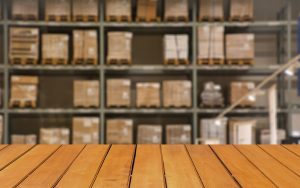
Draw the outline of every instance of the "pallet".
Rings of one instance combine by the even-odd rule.
[[[93,105],[74,105],[75,108],[80,108],[78,109],[86,108],[84,109],[89,108],[99,108],[99,106]]]
[[[162,19],[158,17],[154,18],[141,17],[137,17],[136,20],[136,22],[160,22],[161,20]]]
[[[97,65],[98,63],[98,59],[86,58],[88,59],[80,58],[78,59],[73,60],[72,64],[77,65]]]
[[[252,59],[227,59],[226,62],[228,65],[254,65],[254,60]]]
[[[158,105],[148,105],[142,104],[144,105],[137,105],[137,108],[159,108],[162,106]]]
[[[223,65],[225,64],[225,60],[223,59],[198,59],[198,64],[201,65]]]
[[[117,16],[109,15],[111,16],[106,16],[106,21],[111,22],[130,22],[132,21],[131,17],[126,15],[121,16]]]
[[[163,107],[169,109],[173,109],[186,108],[191,108],[191,106],[185,105],[167,105]]]
[[[188,65],[189,64],[189,60],[187,59],[168,59],[164,61],[164,64],[167,65]]]
[[[10,103],[10,107],[13,108],[36,108],[37,104],[36,106],[36,101],[25,100],[19,101],[21,100],[11,100]]]
[[[49,22],[49,21],[60,22],[67,22],[71,20],[70,16],[68,15],[47,15],[45,18],[45,20]]]
[[[203,104],[203,103],[199,106],[202,108],[223,108],[226,106],[223,104]]]
[[[108,66],[109,65],[113,64],[120,65],[125,65],[126,64],[131,65],[132,61],[131,63],[131,60],[127,59],[120,59],[108,58],[107,61]]]
[[[73,16],[73,21],[76,22],[97,22],[98,20],[98,16],[94,15],[77,15]]]
[[[260,107],[258,107],[254,105],[246,104],[240,104],[236,106],[236,108],[245,109],[250,109],[248,108],[253,109],[263,109]]]
[[[18,14],[14,14],[16,15],[12,15],[12,19],[15,20],[29,21],[27,20],[31,21],[35,21],[38,20],[38,16],[29,14],[28,15]]]
[[[246,22],[249,21],[253,21],[253,18],[249,16],[245,15],[245,16],[234,15],[236,16],[231,16],[229,19],[229,21]]]
[[[130,105],[107,105],[108,108],[130,108]]]
[[[170,22],[188,22],[189,20],[189,18],[185,16],[166,16],[165,19],[165,21]]]
[[[28,64],[32,65],[36,65],[38,62],[38,60],[33,58],[10,58],[10,63],[16,65],[28,65]]]
[[[42,60],[42,64],[53,65],[66,65],[68,62],[68,60],[60,58],[47,58]]]
[[[216,17],[206,16],[202,16],[198,19],[201,21],[206,22],[223,22],[224,20],[224,18],[222,17]]]

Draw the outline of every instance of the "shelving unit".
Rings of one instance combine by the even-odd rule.
[[[4,117],[4,142],[9,144],[10,128],[10,116],[21,114],[29,115],[54,114],[79,115],[88,115],[99,116],[101,120],[100,139],[100,143],[105,143],[105,124],[107,115],[122,115],[127,114],[136,115],[140,114],[159,115],[169,115],[171,116],[179,114],[187,115],[192,118],[193,141],[198,137],[198,130],[199,116],[207,116],[212,117],[222,111],[222,109],[203,109],[199,107],[199,103],[198,96],[203,88],[199,88],[198,79],[202,74],[207,75],[214,74],[221,75],[224,73],[252,76],[262,76],[270,74],[276,70],[280,65],[292,57],[292,36],[293,28],[297,26],[297,20],[292,20],[291,11],[292,5],[290,1],[286,0],[286,6],[281,10],[277,20],[267,21],[241,22],[226,22],[206,23],[197,21],[197,1],[194,0],[190,2],[192,20],[186,23],[172,23],[168,22],[154,23],[113,23],[104,21],[104,2],[100,1],[99,8],[100,12],[99,17],[99,22],[92,23],[76,22],[57,22],[35,21],[13,21],[9,19],[9,0],[3,1],[3,19],[0,23],[2,29],[3,45],[3,64],[0,65],[0,71],[3,75],[3,96],[4,102],[3,107],[0,112]],[[26,26],[42,28],[54,28],[58,29],[62,27],[69,29],[78,29],[93,28],[98,30],[99,34],[99,65],[93,66],[82,66],[68,65],[64,66],[34,65],[10,65],[8,61],[8,43],[9,29],[11,26]],[[10,87],[10,75],[15,73],[18,74],[34,74],[41,75],[47,73],[75,75],[79,74],[88,76],[91,72],[99,76],[100,86],[100,96],[101,106],[96,109],[76,109],[72,108],[44,109],[10,109],[8,106]],[[186,29],[190,31],[192,40],[191,60],[191,64],[187,66],[178,66],[150,65],[110,66],[105,64],[105,42],[107,29],[114,30],[140,30],[141,33],[151,29],[162,29],[165,34],[170,30],[175,29],[181,30]],[[230,29],[241,28],[245,28],[251,32],[275,32],[278,36],[278,60],[271,65],[247,66],[203,66],[197,65],[197,27],[203,25],[220,25]],[[105,79],[111,75],[114,75],[122,77],[135,74],[145,74],[154,75],[159,74],[163,75],[168,74],[172,75],[181,74],[188,75],[192,82],[193,94],[193,104],[191,109],[139,109],[135,108],[125,109],[114,109],[106,108],[105,103]],[[267,109],[257,108],[252,109],[237,109],[229,114],[254,116],[257,115],[264,116],[268,113]],[[292,108],[284,103],[284,91],[280,91],[279,100],[279,114],[285,116],[291,112],[300,111],[299,109]],[[278,84],[285,84],[284,76],[278,78]],[[288,89],[291,89],[291,80],[288,80]],[[284,119],[281,126],[287,123]]]

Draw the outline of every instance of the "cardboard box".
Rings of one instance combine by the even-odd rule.
[[[227,34],[226,37],[226,58],[230,60],[242,59],[249,59],[251,60],[255,58],[255,35],[253,34]]]
[[[35,64],[36,64],[38,59],[39,59],[39,29],[37,28],[15,27],[11,27],[10,29],[10,33],[9,44],[10,42],[9,49],[9,58],[11,63],[14,63],[16,59],[20,59],[20,63],[22,63],[22,59],[32,59],[29,61]]]
[[[106,7],[106,17],[115,16],[115,17],[119,17],[123,16],[126,17],[131,18],[132,15],[131,10],[131,0],[107,0],[105,1]]]
[[[224,59],[224,27],[222,26],[202,26],[198,27],[198,59]]]
[[[189,17],[188,6],[188,0],[165,0],[165,10],[164,14],[165,19],[175,17],[175,18],[182,17],[188,18]]]
[[[132,40],[133,34],[130,32],[109,32],[108,35],[108,56],[107,54],[108,60],[112,59],[121,60],[119,59],[124,59],[130,61],[131,61],[132,57]]]
[[[67,128],[41,128],[40,131],[40,144],[70,144],[70,130]]]
[[[169,35],[169,34],[164,36],[164,58],[165,60],[174,59],[179,59],[188,60],[189,58],[189,36],[185,34],[177,35]]]
[[[20,19],[24,20],[33,19],[38,19],[39,16],[38,15],[39,5],[38,0],[12,0],[12,15],[13,19]]]
[[[68,61],[69,59],[69,36],[66,34],[43,34],[42,37],[42,55],[44,60],[47,59],[62,59]]]
[[[223,4],[223,0],[200,0],[199,7],[199,20],[203,20],[208,21],[217,19],[221,21],[222,20],[224,20]],[[206,20],[207,19],[209,20]]]
[[[204,89],[202,93],[201,94],[201,103],[203,107],[220,107],[224,106],[224,97],[222,91],[221,85],[218,85],[213,82],[206,82],[204,85]]]
[[[98,42],[97,31],[95,30],[74,30],[73,33],[73,60],[81,59],[86,60],[95,60],[96,63],[98,60]]]
[[[169,144],[191,144],[191,139],[192,141],[191,134],[191,125],[167,125],[166,128],[166,143]]]
[[[159,107],[161,106],[160,87],[160,83],[142,82],[136,84],[137,91],[137,95],[136,102],[137,107]]]
[[[256,121],[254,120],[230,120],[229,123],[229,143],[232,144],[243,144],[241,145],[250,144],[256,144],[256,139],[255,134],[256,130]]]
[[[239,100],[240,99],[244,96],[246,95],[255,88],[255,83],[253,82],[231,82],[230,103],[232,104]],[[256,100],[251,100],[248,98],[247,98],[241,102],[238,106],[247,107],[251,106],[249,107],[255,106]]]
[[[163,81],[163,106],[166,107],[179,107],[177,108],[184,107],[191,107],[192,103],[192,85],[191,81],[183,80],[171,80],[167,81]]]
[[[99,128],[99,118],[83,117],[75,117],[77,118],[73,118],[73,130],[72,143],[75,144],[98,144],[99,142],[99,133],[100,135]]]
[[[49,16],[61,17],[61,16],[65,17],[66,21],[70,20],[71,16],[71,0],[45,0],[45,17],[46,19],[50,17]]]
[[[73,18],[74,22],[76,20],[77,22],[77,19],[74,18],[77,16],[88,16],[93,17],[94,21],[97,21],[99,16],[99,12],[98,8],[99,6],[98,4],[99,0],[73,0],[72,3],[72,8]]]
[[[100,103],[99,98],[99,81],[97,80],[92,81],[90,80],[77,80],[75,81],[74,82],[74,97],[73,99],[75,108],[76,107],[99,107]]]
[[[137,18],[147,19],[145,20],[148,21],[154,20],[158,17],[157,14],[157,5],[158,1],[156,0],[137,0]]]
[[[3,138],[4,130],[3,121],[3,117],[1,114],[0,119],[0,144],[4,143]]]
[[[161,144],[162,142],[162,126],[160,125],[139,125],[138,128],[138,135],[137,144]]]
[[[133,144],[133,120],[129,119],[109,119],[108,121],[107,119],[106,130],[106,143],[109,144]]]
[[[218,121],[220,121],[220,125],[216,124],[216,119],[201,119],[200,122],[200,129],[201,140],[202,144],[227,144],[227,118],[223,118]]]
[[[106,103],[108,107],[130,107],[131,105],[131,81],[128,79],[108,79],[107,82],[107,90],[106,96],[107,101]]]
[[[242,18],[247,17],[251,19],[253,19],[254,16],[253,15],[254,12],[253,7],[253,0],[231,0],[230,12],[230,16],[231,18],[236,17],[240,17]]]
[[[270,130],[268,129],[264,129],[260,131],[260,144],[270,144]],[[282,141],[286,139],[286,131],[283,129],[278,129],[277,132],[277,144],[282,144]]]
[[[300,137],[300,123],[299,125],[300,119],[300,114],[298,113],[291,113],[289,116],[290,122],[291,124],[289,130],[289,134],[287,135],[290,135],[292,137]]]
[[[33,145],[37,144],[37,136],[33,134],[29,134],[31,135],[11,135],[11,144],[26,144]]]

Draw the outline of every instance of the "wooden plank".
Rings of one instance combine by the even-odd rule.
[[[102,164],[108,151],[110,146],[108,145],[87,145],[78,157],[73,163],[66,173],[62,178],[56,187],[63,188],[70,188],[68,187],[77,188],[90,187]]]
[[[131,169],[134,155],[135,147],[134,145],[113,145],[110,150],[101,168],[94,184],[93,187],[97,187],[101,188],[106,187],[113,188],[117,188],[128,187],[131,173]]]
[[[295,173],[300,176],[300,157],[291,152],[285,148],[279,145],[260,145],[260,146],[263,150],[271,155],[272,155],[272,157],[276,159],[284,165]]]
[[[161,151],[161,149],[160,145],[138,145],[136,150],[136,154],[133,171],[130,187],[133,188],[161,188],[165,187],[165,183],[163,167]]]
[[[0,151],[6,147],[9,145],[0,145]]]
[[[247,146],[243,145],[244,146],[240,145],[235,147],[241,152],[258,168],[275,184],[279,187],[287,187],[291,188],[296,187],[294,188],[299,188],[300,182],[300,177],[295,174],[276,160],[265,152],[262,149],[255,145],[251,145]]]
[[[2,170],[8,165],[12,162],[14,161],[24,154],[34,146],[32,145],[11,145],[7,147],[0,151],[0,170]]]
[[[203,187],[203,186],[194,166],[186,150],[185,146],[181,145],[162,145],[162,153],[165,171],[165,175],[166,179],[167,187],[177,188],[188,187]]]
[[[56,184],[67,169],[72,163],[76,157],[77,157],[84,147],[84,145],[65,145],[61,147],[46,161],[36,170],[19,185],[18,187],[26,187],[30,188],[32,187],[39,188],[43,188],[52,187]]]
[[[300,156],[300,146],[298,145],[283,145],[283,147],[287,148],[289,150],[299,156]]]
[[[42,163],[53,153],[60,147],[57,145],[38,145],[35,147],[20,158],[6,168],[4,170],[0,171],[0,187],[14,187],[20,182],[23,180],[32,172]]]
[[[234,146],[230,145],[213,145],[212,148],[218,156],[223,162],[223,163],[231,173],[232,175],[242,187],[248,188],[253,187],[254,184],[257,187],[276,187],[273,183],[260,172],[253,164],[248,161],[246,157],[241,154]]]
[[[203,146],[195,145],[186,145],[187,149],[191,157],[203,183],[205,187],[229,187],[233,188],[235,187],[239,187],[235,181],[231,176],[224,166],[222,164],[214,153],[210,148],[209,146],[201,145]],[[217,178],[211,178],[213,177],[219,177]]]

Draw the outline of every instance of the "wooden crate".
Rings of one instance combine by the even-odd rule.
[[[131,6],[131,0],[121,0],[123,1],[117,0],[106,0],[106,16],[105,14],[106,21],[113,22],[130,22],[132,19]]]
[[[90,22],[97,22],[99,17],[99,12],[98,7],[99,0],[73,0],[72,8],[72,12],[73,14],[72,19],[73,21]]]
[[[158,1],[156,0],[138,0],[137,3],[137,10],[136,21],[139,22],[156,22],[160,21],[160,17],[157,15]]]
[[[55,21],[59,22],[64,21],[71,21],[71,0],[45,0],[45,20],[48,21]]]
[[[15,20],[38,20],[39,4],[38,0],[12,0],[12,19]]]
[[[165,21],[174,22],[185,22],[189,21],[188,3],[188,0],[165,0],[165,8],[164,17]]]

